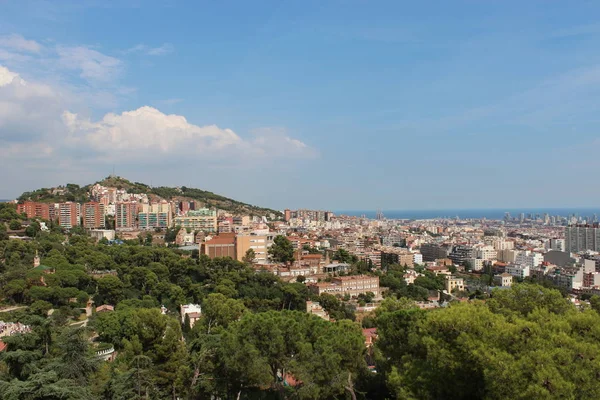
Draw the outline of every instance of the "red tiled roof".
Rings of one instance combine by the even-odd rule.
[[[367,337],[375,338],[377,335],[377,328],[368,328],[362,330],[364,336]]]
[[[5,350],[7,346],[4,342],[0,340],[0,352],[4,351]]]

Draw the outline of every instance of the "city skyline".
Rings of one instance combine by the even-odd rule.
[[[346,210],[392,210],[593,208],[600,190],[594,187],[598,141],[595,131],[600,73],[600,59],[595,50],[600,34],[600,23],[594,19],[600,5],[584,1],[577,7],[543,2],[482,4],[466,1],[432,5],[391,2],[309,2],[283,5],[278,2],[238,3],[232,11],[227,5],[179,1],[159,2],[124,1],[110,6],[96,1],[25,1],[0,4],[0,156],[2,160],[0,198],[13,199],[25,191],[71,183],[86,184],[100,180],[115,168],[119,176],[155,185],[196,187],[262,207]]]

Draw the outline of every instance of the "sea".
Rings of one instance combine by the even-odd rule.
[[[466,219],[478,219],[499,220],[504,219],[506,213],[510,213],[512,218],[519,218],[521,213],[525,214],[526,219],[531,214],[543,217],[543,215],[567,217],[573,216],[580,217],[591,221],[596,216],[600,216],[600,207],[596,208],[533,208],[511,209],[456,209],[402,210],[385,210],[381,211],[386,219],[405,219],[409,220],[453,218]],[[361,217],[362,216],[373,219],[377,218],[377,211],[371,210],[340,210],[333,212],[337,215],[344,215]]]

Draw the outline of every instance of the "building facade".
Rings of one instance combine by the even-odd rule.
[[[59,203],[59,222],[60,226],[66,229],[70,229],[76,226],[80,226],[80,216],[81,206],[79,203],[71,202],[67,202],[63,203]]]
[[[138,202],[117,202],[115,205],[115,229],[134,229],[137,225],[137,216]]]
[[[83,224],[84,228],[89,229],[101,229],[105,228],[105,205],[101,203],[97,202],[89,202],[83,204]]]
[[[184,216],[178,216],[174,218],[173,225],[185,228],[189,228],[193,230],[198,230],[210,233],[216,233],[218,228],[217,221],[217,211],[206,208],[197,210],[191,210]]]
[[[588,250],[596,251],[596,252],[600,251],[600,228],[597,223],[593,225],[572,225],[565,228],[565,251],[575,253]]]

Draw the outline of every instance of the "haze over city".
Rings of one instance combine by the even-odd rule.
[[[307,207],[337,210],[574,207],[594,207],[600,189],[594,184],[599,166],[597,124],[600,72],[598,2],[584,1],[578,3],[534,1],[475,2],[319,1],[284,3],[273,1],[228,3],[169,1],[24,1],[0,2],[0,198],[15,198],[24,191],[68,183],[90,184],[113,172],[132,180],[157,185],[198,187],[254,204],[277,209]]]

